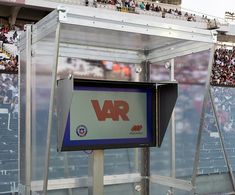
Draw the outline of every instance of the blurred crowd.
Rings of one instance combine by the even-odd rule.
[[[137,13],[144,13],[139,11],[140,10],[146,11],[150,11],[158,13],[157,16],[161,16],[163,18],[168,18],[166,17],[172,18],[172,16],[174,16],[178,19],[180,19],[188,21],[192,21],[196,22],[199,18],[199,20],[207,23],[210,28],[217,28],[217,23],[216,19],[210,19],[203,15],[198,17],[194,14],[187,12],[183,12],[178,8],[167,8],[162,6],[162,3],[161,5],[154,3],[150,1],[142,1],[142,2],[135,0],[85,0],[85,5],[88,6],[99,7],[99,5],[112,5],[116,7],[116,10],[126,12]]]
[[[18,75],[16,74],[0,74],[0,107],[2,108],[6,108],[8,109],[10,113],[12,113],[15,118],[17,118],[18,112]]]
[[[219,85],[234,86],[235,84],[235,47],[234,47],[231,49],[229,49],[225,47],[220,47],[215,50],[214,56],[213,69],[212,67],[211,84],[214,85]]]
[[[12,46],[13,48],[17,42],[18,38],[18,28],[14,27],[11,29],[6,25],[2,25],[0,28],[0,72],[13,72],[17,73],[18,71],[18,55],[14,52],[14,48],[12,50]]]

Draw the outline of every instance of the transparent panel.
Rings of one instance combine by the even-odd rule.
[[[164,140],[160,148],[150,148],[151,155],[150,156],[150,174],[157,174],[166,176],[170,176],[171,174],[170,169],[171,171],[171,153],[170,134],[170,129],[168,128],[165,135]]]
[[[196,190],[198,194],[208,194],[230,192],[233,190],[232,185],[231,178],[228,172],[228,169],[226,164],[222,146],[221,144],[220,135],[216,123],[215,117],[213,113],[213,109],[211,99],[208,99],[206,106],[204,123],[202,131],[201,146],[200,150],[199,163],[198,171],[196,179]]]
[[[189,191],[185,191],[177,189],[174,189],[174,195],[187,195],[191,193]]]
[[[150,74],[150,79],[153,81],[163,81],[170,80],[170,72],[169,68],[170,63],[168,62],[164,62],[160,64],[153,64],[151,65]]]
[[[73,74],[77,78],[96,79],[119,80],[123,80],[128,81],[135,80],[135,65],[131,64],[123,63],[115,61],[98,60],[94,60],[82,59],[74,57],[60,57],[58,67],[58,78],[66,78],[69,74]],[[52,142],[52,147],[51,149],[53,152],[51,156],[50,169],[50,178],[74,177],[87,176],[88,174],[88,154],[93,151],[77,152],[73,152],[58,154],[56,151],[56,133],[53,133]],[[134,173],[138,171],[139,162],[137,149],[116,149],[114,150],[105,150],[104,161],[104,174],[106,175]]]
[[[134,173],[138,172],[139,163],[138,154],[138,150],[136,149],[117,149],[113,150],[105,150],[104,163],[104,174],[107,175],[123,174]]]
[[[190,55],[178,57],[175,60],[175,78],[179,83],[179,89],[178,98],[175,109],[176,121],[176,177],[178,178],[190,180],[191,178],[196,147],[197,136],[199,127],[203,101],[209,61],[210,51],[203,51],[202,52],[190,54]]]
[[[88,195],[88,188],[73,188],[71,189],[65,189],[55,190],[51,190],[46,193],[49,195],[65,195],[70,194],[68,195],[72,194],[87,195]]]
[[[111,195],[109,194],[116,195],[124,194],[127,195],[141,195],[141,189],[139,188],[140,186],[139,184],[131,183],[129,184],[113,185],[105,186],[104,191],[104,195]]]
[[[175,78],[179,83],[186,84],[204,85],[206,82],[208,71],[209,60],[210,54],[210,50],[205,50],[207,51],[203,51],[196,53],[192,53],[192,54],[175,58]]]
[[[35,53],[32,58],[32,181],[43,180],[44,174],[45,169],[44,168],[46,149],[47,132],[49,105],[51,87],[52,77],[52,70],[54,51],[54,40],[55,32],[48,35],[51,39],[45,38],[41,39],[40,41],[33,44],[32,49]]]
[[[179,84],[179,94],[177,102],[175,109],[176,121],[176,174],[178,178],[185,179],[190,179],[192,174],[194,157],[195,156],[196,142],[198,133],[202,104],[204,91],[205,87],[201,85]]]
[[[18,184],[18,110],[18,74],[0,74],[0,193],[4,192],[6,193],[15,192]]]
[[[168,127],[161,147],[159,148],[150,148],[151,153],[150,158],[150,173],[153,174],[158,174],[168,176],[170,176],[171,164],[171,147],[170,128]],[[153,64],[151,65],[150,74],[150,80],[155,82],[159,81],[168,80],[170,79],[170,73],[167,64],[167,62],[158,64]]]
[[[216,121],[214,116],[210,99],[209,99],[207,103],[205,114],[205,118],[202,133],[201,144],[199,160],[198,175],[202,175],[220,173],[229,171],[228,170],[225,161],[221,143],[220,140],[220,136],[216,125]]]
[[[219,123],[222,133],[222,137],[224,141],[225,148],[228,156],[229,163],[232,167],[234,171],[235,168],[235,141],[234,143],[235,135],[235,129],[234,131],[235,123],[235,111],[234,100],[235,90],[234,88],[224,87],[213,87],[212,90],[212,94],[213,98],[216,108],[216,112],[218,117]]]
[[[232,194],[234,193],[233,190],[233,188],[231,182],[231,178],[228,173],[224,173],[220,174],[214,174],[204,175],[200,175],[196,177],[196,194],[229,194],[229,192],[233,192]]]
[[[150,195],[171,195],[171,191],[169,187],[161,185],[160,184],[150,183]]]

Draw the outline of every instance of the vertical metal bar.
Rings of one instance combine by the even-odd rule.
[[[149,189],[150,183],[149,179],[150,173],[150,149],[148,148],[142,148],[140,149],[141,159],[141,168],[140,172],[142,177],[141,184],[142,188],[141,193],[141,195],[149,195],[150,193]],[[147,83],[150,79],[150,63],[147,61],[146,61],[141,65],[144,66],[143,70],[145,71],[144,74],[144,78]]]
[[[65,171],[65,175],[67,178],[71,175],[69,175],[69,170],[68,157],[67,153],[64,153],[64,163]],[[68,188],[68,195],[72,195],[72,189],[70,188]]]
[[[138,171],[139,169],[139,155],[140,151],[139,148],[134,148],[135,160],[135,170]],[[142,67],[141,65],[136,65],[135,68],[136,72],[134,80],[135,82],[139,82],[141,80],[140,78],[140,74]]]
[[[141,191],[141,195],[149,195],[149,187],[150,181],[149,183],[150,167],[150,160],[149,162],[150,156],[150,152],[149,148],[141,148],[141,177],[142,175],[141,184],[142,189]]]
[[[211,89],[209,89],[209,93],[212,107],[213,114],[215,118],[217,128],[219,135],[222,148],[225,161],[226,165],[227,165],[231,180],[233,187],[234,192],[235,190],[235,182],[233,173],[232,168],[229,162],[229,157],[228,159],[227,151],[226,151],[223,137],[221,129],[219,124],[218,115],[217,115],[215,106],[213,98],[212,99]]]
[[[46,150],[45,159],[44,170],[43,189],[43,194],[45,195],[47,194],[48,178],[48,172],[50,156],[50,152],[51,134],[52,127],[53,113],[54,100],[56,84],[57,74],[58,57],[59,51],[59,47],[60,29],[60,22],[59,22],[56,28],[55,45],[55,52],[53,61],[52,76],[51,90],[50,97],[49,114],[47,132]]]
[[[25,190],[26,195],[30,195],[31,193],[31,165],[32,167],[31,160],[32,158],[31,153],[32,155],[31,148],[31,105],[32,101],[31,94],[31,87],[32,89],[31,82],[31,77],[32,73],[31,68],[31,56],[32,36],[32,27],[31,25],[27,25],[26,28],[26,82],[26,121],[25,143],[25,182],[26,192]]]
[[[214,44],[211,48],[210,53],[208,69],[208,73],[205,88],[204,97],[202,111],[200,119],[200,123],[198,133],[196,149],[194,161],[193,166],[192,180],[192,184],[194,187],[195,188],[197,172],[198,165],[199,163],[199,159],[201,143],[201,139],[202,135],[203,127],[205,116],[206,106],[209,94],[210,80],[212,68],[214,54],[215,46]]]
[[[175,178],[176,176],[176,151],[175,147],[176,147],[175,139],[176,129],[175,130],[176,126],[174,125],[176,125],[175,118],[175,109],[174,109],[171,116],[171,177]],[[171,59],[170,64],[171,65],[170,72],[171,72],[170,77],[170,81],[175,81],[175,78],[174,74],[175,72],[174,59]],[[174,194],[174,191],[172,187],[171,190],[172,194]]]
[[[104,154],[104,150],[94,150],[91,155],[89,161],[89,165],[88,169],[89,173],[88,194],[89,195],[103,195],[104,193]]]

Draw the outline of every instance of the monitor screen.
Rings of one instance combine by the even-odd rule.
[[[148,147],[156,145],[156,83],[150,83],[123,82],[107,81],[100,81],[76,79],[74,82],[74,86],[71,105],[67,120],[61,151],[99,149],[118,148],[141,147]]]

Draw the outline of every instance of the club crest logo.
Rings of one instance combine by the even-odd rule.
[[[83,137],[87,135],[87,127],[84,125],[79,125],[76,129],[76,133],[79,137]]]

